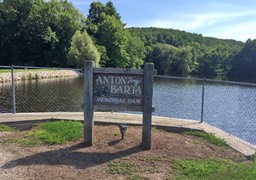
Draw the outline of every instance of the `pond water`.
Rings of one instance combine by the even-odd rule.
[[[221,83],[207,82],[205,85],[203,121],[241,138],[253,144],[256,144],[256,87],[226,84]],[[83,102],[83,78],[64,78],[45,80],[16,82],[15,88],[17,112],[63,112],[82,111],[81,105]],[[154,83],[153,105],[156,109],[154,115],[177,118],[191,119],[201,121],[202,95],[202,81],[173,79],[167,78],[155,78]],[[0,84],[0,113],[12,112],[12,92],[10,83]]]

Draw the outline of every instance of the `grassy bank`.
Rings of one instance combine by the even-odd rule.
[[[44,68],[46,69],[14,69],[14,72],[34,72],[37,71],[35,72],[42,71],[53,71],[58,69],[50,69]],[[11,69],[0,69],[0,73],[11,73]]]

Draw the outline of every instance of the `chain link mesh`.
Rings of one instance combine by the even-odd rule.
[[[201,107],[202,83],[197,80],[190,80],[178,78],[171,77],[155,76],[154,80],[153,105],[156,109],[154,114],[156,115],[168,117],[179,118],[187,119],[200,120],[201,116]]]
[[[191,119],[205,122],[243,140],[254,145],[256,144],[256,84],[240,83],[234,83],[226,81],[219,81],[199,79],[194,79],[160,76],[155,76],[154,83],[154,94],[153,103],[156,110],[155,114],[157,115],[175,118]],[[204,95],[203,92],[203,85],[204,87]]]
[[[256,85],[249,85],[245,83],[235,84],[224,81],[217,81],[198,79],[179,78],[175,77],[155,76],[154,79],[153,105],[155,109],[154,115],[174,118],[189,119],[203,121],[226,132],[238,137],[252,144],[256,145]],[[72,112],[83,111],[81,104],[83,104],[84,86],[83,78],[78,70],[56,69],[52,69],[14,69],[16,102],[16,112]],[[9,68],[9,72],[5,72],[5,77],[1,71],[0,78],[0,113],[10,113],[13,111],[12,100],[12,84],[10,80],[11,76],[11,71]],[[204,83],[204,97],[203,94],[203,85]]]
[[[15,88],[16,108],[16,113],[27,112],[63,112],[82,111],[81,105],[83,101],[84,84],[82,74],[78,70],[60,69],[46,68],[48,69],[14,69]],[[0,112],[12,112],[12,90],[11,75],[11,71],[1,75],[3,81],[0,85],[1,90],[0,94],[1,100],[0,98],[1,104]]]
[[[8,113],[12,112],[12,88],[11,83],[1,83],[0,86],[0,113]]]
[[[212,81],[208,80],[205,87],[204,122],[223,130],[228,133],[238,137],[251,143],[256,145],[256,85],[251,84],[249,87],[246,83],[234,84],[227,82]]]

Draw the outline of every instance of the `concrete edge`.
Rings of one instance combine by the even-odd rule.
[[[198,121],[193,120],[172,118],[156,116],[152,116],[152,126],[156,126],[171,131],[179,133],[189,129],[196,130],[200,130],[209,133],[213,133],[218,137],[225,140],[229,146],[240,152],[246,156],[250,156],[256,153],[256,145],[253,145],[236,137],[206,123],[201,123]],[[0,123],[11,124],[19,124],[22,126],[27,127],[32,122],[48,121],[52,119],[59,119],[70,120],[68,119],[77,120],[84,120],[83,112],[51,112],[47,113],[43,112],[44,113],[15,113],[17,114],[8,113],[0,114]],[[138,125],[142,125],[142,114],[115,113],[107,112],[94,112],[94,118],[95,124],[119,124]]]

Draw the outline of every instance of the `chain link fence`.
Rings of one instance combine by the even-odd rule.
[[[155,109],[154,115],[175,118],[197,120],[200,122],[205,122],[224,131],[240,138],[252,144],[256,145],[256,84],[242,83],[237,83],[225,81],[220,81],[192,78],[185,78],[161,76],[154,76],[154,82],[153,105]],[[84,86],[83,78],[80,70],[76,69],[39,68],[37,67],[11,66],[0,66],[0,113],[25,112],[74,112],[83,111],[81,104],[83,104]],[[13,69],[13,77],[14,83],[12,83],[12,67]],[[12,97],[15,91],[15,98]],[[16,103],[14,108],[13,102]]]
[[[248,83],[242,83],[226,81],[211,80],[207,79],[185,78],[159,76],[155,76],[154,81],[154,92],[153,103],[156,110],[155,115],[178,118],[197,120],[201,122],[205,122],[226,132],[254,145],[256,144],[256,84]]]
[[[23,112],[49,112],[82,111],[81,105],[83,102],[83,88],[84,86],[82,74],[79,69],[48,68],[29,67],[21,66],[13,66],[13,77],[14,82],[12,84],[12,77],[11,68],[6,66],[0,66],[0,109],[0,113]],[[13,99],[13,93],[11,92],[15,92],[15,99]]]

